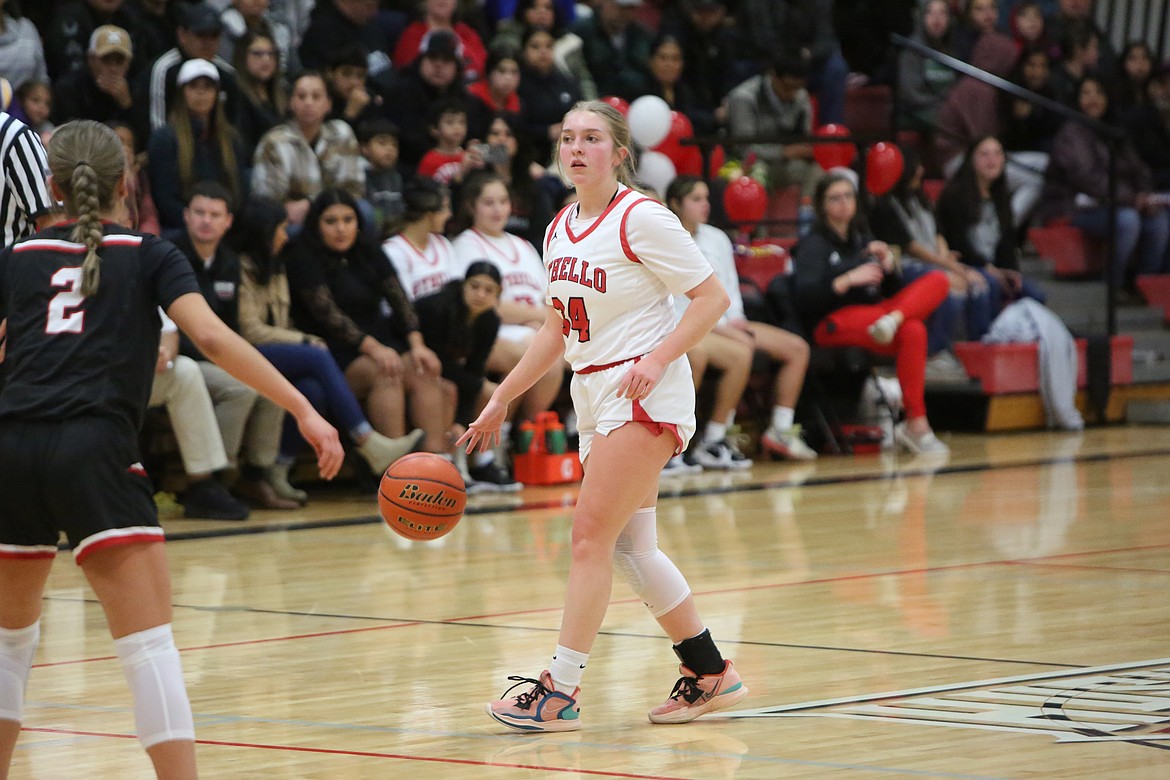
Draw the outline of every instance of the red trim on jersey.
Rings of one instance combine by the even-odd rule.
[[[640,355],[634,357],[626,358],[606,364],[591,365],[579,370],[574,373],[584,375],[591,374],[607,370],[632,361],[637,362],[645,355]]]
[[[544,250],[547,254],[551,241],[556,234],[557,226],[560,222],[562,217],[573,207],[573,204],[569,204],[561,209],[555,217],[551,224],[551,228],[548,232],[544,244]]]
[[[80,565],[91,554],[95,551],[121,545],[132,544],[164,542],[165,538],[163,530],[159,527],[137,527],[122,529],[112,529],[95,534],[83,540],[75,549],[73,553],[76,563]]]
[[[490,237],[473,227],[470,230],[473,238],[486,250],[502,258],[507,263],[513,266],[519,265],[521,257],[521,251],[513,244],[510,245],[513,251],[511,256],[507,255],[499,249],[491,239],[495,237]],[[502,237],[508,239],[509,235],[506,231]]]
[[[593,232],[604,220],[615,207],[634,190],[630,189],[626,189],[616,195],[602,212],[580,236],[575,236],[572,231],[571,226],[571,219],[566,219],[565,223],[566,235],[572,243],[577,243],[585,238]]]
[[[641,264],[641,260],[633,250],[628,240],[627,233],[627,222],[633,208],[643,202],[651,201],[653,199],[644,197],[631,204],[624,214],[619,229],[620,241],[623,251],[630,261]]]

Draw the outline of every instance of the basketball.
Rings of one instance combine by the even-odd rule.
[[[436,539],[450,532],[461,519],[466,503],[465,484],[458,470],[450,461],[432,453],[412,453],[401,458],[391,464],[381,478],[378,497],[380,513],[390,528],[407,539],[423,541]]]

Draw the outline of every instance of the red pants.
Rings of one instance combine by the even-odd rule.
[[[817,325],[814,335],[815,344],[826,347],[860,347],[879,354],[895,356],[897,377],[901,386],[907,417],[911,419],[926,416],[924,396],[927,335],[923,322],[948,296],[949,282],[944,272],[932,271],[909,284],[892,297],[873,305],[850,305],[834,311]],[[880,317],[895,310],[901,311],[905,319],[889,345],[877,345],[868,332],[868,328]]]

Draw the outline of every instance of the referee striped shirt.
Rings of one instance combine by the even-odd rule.
[[[47,182],[48,166],[46,152],[37,134],[21,121],[5,112],[0,112],[0,163],[3,179],[0,191],[0,223],[3,227],[2,246],[7,246],[36,232],[36,217],[52,209],[56,205],[50,194]]]

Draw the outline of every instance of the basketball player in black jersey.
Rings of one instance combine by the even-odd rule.
[[[170,580],[151,485],[138,459],[137,436],[150,392],[159,339],[159,305],[210,359],[287,410],[316,451],[321,475],[332,479],[344,457],[336,432],[271,365],[213,314],[201,294],[185,257],[171,243],[112,224],[125,193],[123,149],[115,133],[97,122],[77,120],[57,129],[49,150],[52,195],[64,202],[70,222],[45,230],[0,252],[0,321],[7,319],[5,354],[9,380],[0,393],[0,778],[6,777],[22,719],[24,691],[38,640],[42,595],[62,532],[104,609],[117,652],[133,694],[137,733],[160,778],[196,778],[193,720],[173,635]]]

